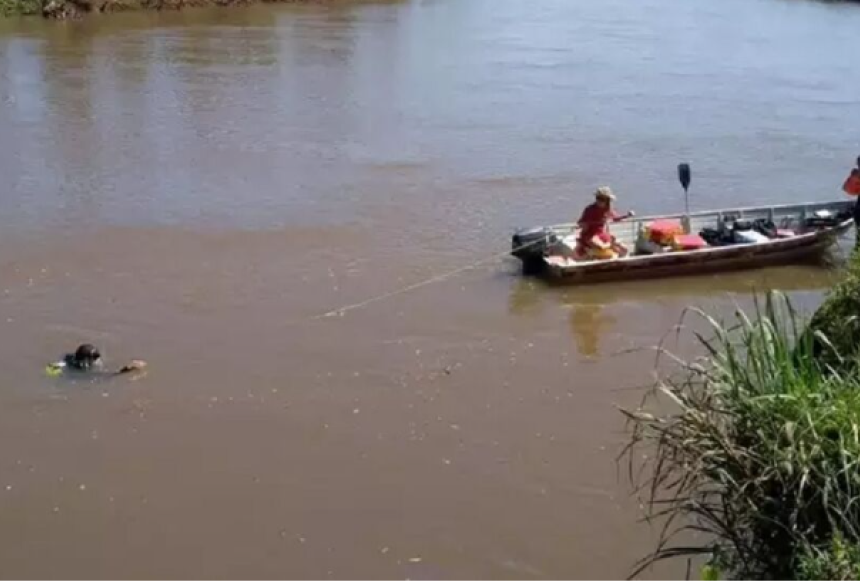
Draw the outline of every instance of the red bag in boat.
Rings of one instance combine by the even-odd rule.
[[[650,223],[646,227],[648,240],[664,246],[672,243],[675,237],[683,234],[683,229],[679,221],[673,220],[658,220]]]
[[[673,238],[673,248],[676,250],[696,250],[704,248],[708,246],[707,242],[699,235],[692,234],[690,235],[678,235]]]

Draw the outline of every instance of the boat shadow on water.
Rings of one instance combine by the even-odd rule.
[[[533,276],[520,276],[513,281],[508,302],[509,314],[533,318],[546,312],[566,312],[570,332],[582,357],[592,359],[600,356],[601,339],[616,334],[623,336],[629,325],[621,325],[630,319],[620,317],[633,304],[648,312],[661,311],[668,330],[686,307],[697,306],[726,297],[749,297],[772,290],[781,290],[791,295],[824,292],[838,280],[838,269],[844,261],[845,254],[838,251],[821,259],[797,263],[787,266],[752,269],[708,275],[684,276],[662,279],[567,286]]]

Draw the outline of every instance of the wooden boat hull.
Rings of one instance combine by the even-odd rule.
[[[568,283],[593,283],[617,280],[657,278],[748,269],[790,263],[821,256],[834,244],[839,234],[849,228],[852,221],[837,229],[832,229],[825,233],[813,234],[761,244],[738,245],[693,252],[683,252],[627,259],[583,263],[574,270],[547,266],[548,275],[555,279],[562,280]]]
[[[788,238],[771,240],[765,243],[728,245],[693,251],[637,256],[608,260],[572,262],[568,264],[560,264],[547,257],[538,240],[534,247],[523,246],[524,239],[514,240],[514,254],[522,260],[524,269],[540,273],[554,281],[570,284],[605,282],[609,281],[658,278],[739,270],[791,263],[820,257],[835,243],[839,236],[853,225],[853,220],[843,220],[835,225]],[[785,206],[781,208],[757,208],[746,211],[745,217],[774,216],[774,210],[804,210],[814,208],[815,204],[804,206]],[[844,213],[850,206],[850,202],[836,202],[825,206]],[[696,214],[704,220],[709,213]],[[557,226],[564,231],[571,226]],[[710,212],[716,215],[724,212]]]

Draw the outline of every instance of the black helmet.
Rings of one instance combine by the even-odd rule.
[[[79,346],[73,356],[74,366],[81,369],[90,369],[101,357],[99,350],[94,346],[90,344],[84,344]]]

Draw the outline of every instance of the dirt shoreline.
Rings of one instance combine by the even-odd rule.
[[[145,10],[181,10],[185,8],[218,6],[222,7],[241,6],[258,3],[319,4],[327,0],[0,0],[0,18],[5,17],[40,15],[45,18],[59,20],[81,18],[90,14],[123,12]]]

